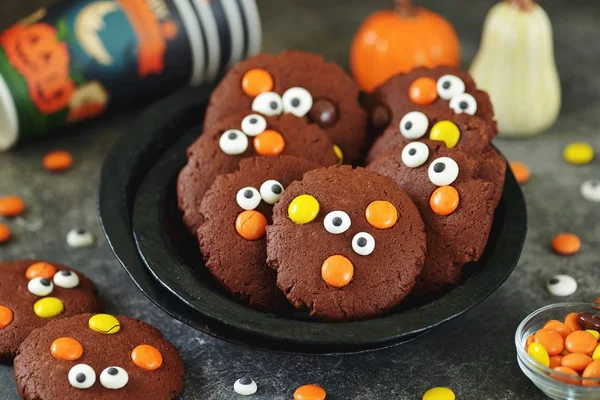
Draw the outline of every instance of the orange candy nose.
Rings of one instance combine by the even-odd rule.
[[[411,101],[415,104],[420,105],[429,105],[436,101],[438,96],[437,91],[437,82],[431,78],[427,77],[422,77],[417,79],[410,85],[409,90],[409,97]]]
[[[51,354],[56,358],[60,360],[69,361],[73,361],[78,359],[82,356],[83,352],[83,348],[81,344],[76,340],[72,338],[68,337],[62,337],[53,341],[51,348]]]
[[[25,275],[30,280],[34,278],[39,277],[48,279],[52,279],[56,272],[56,268],[52,265],[46,262],[36,262],[27,268]]]
[[[278,132],[273,130],[268,129],[254,138],[254,146],[255,150],[259,155],[264,156],[273,156],[281,154],[284,149],[285,145],[285,141],[282,135]]]
[[[269,72],[263,69],[250,69],[243,76],[241,85],[244,93],[249,97],[253,98],[264,92],[272,91],[274,84],[273,79]]]
[[[152,371],[157,369],[161,366],[163,362],[163,358],[159,350],[153,346],[144,344],[138,346],[132,351],[131,356],[133,362],[139,367],[143,369]]]
[[[322,279],[329,285],[335,287],[343,287],[348,285],[353,278],[354,268],[353,264],[346,257],[339,255],[332,255],[323,262],[321,270]]]
[[[0,305],[0,329],[3,329],[8,326],[12,322],[13,318],[13,313],[8,307]]]
[[[325,400],[326,396],[325,390],[321,387],[313,384],[308,384],[310,385],[305,385],[298,387],[294,393],[294,400]]]
[[[459,202],[459,196],[458,192],[454,187],[448,186],[441,186],[436,189],[433,193],[430,198],[430,206],[433,211],[438,215],[445,216],[450,214],[455,211],[458,206]]]
[[[387,201],[373,201],[368,206],[365,212],[365,216],[369,224],[374,227],[380,229],[386,229],[391,227],[397,222],[398,214],[396,207],[391,203]]]
[[[257,240],[261,238],[265,235],[267,223],[267,219],[262,213],[252,210],[241,212],[238,216],[235,224],[237,233],[244,238],[248,240]]]

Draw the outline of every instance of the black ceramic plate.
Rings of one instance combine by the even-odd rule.
[[[352,352],[384,347],[405,341],[465,312],[495,291],[506,279],[517,264],[526,233],[526,211],[522,193],[512,174],[508,171],[503,197],[496,213],[490,240],[482,259],[468,268],[471,272],[459,286],[439,297],[422,304],[406,304],[384,316],[364,321],[334,324],[310,321],[305,314],[276,315],[255,311],[232,299],[219,288],[204,268],[197,245],[184,228],[176,204],[175,182],[177,174],[186,161],[185,148],[197,137],[203,109],[201,96],[186,97],[182,95],[152,107],[111,152],[104,167],[100,192],[100,212],[108,239],[124,267],[149,298],[175,317],[207,333],[226,340],[277,350],[325,353]],[[139,249],[138,253],[132,243],[134,235]],[[151,277],[149,271],[163,287],[158,287]],[[140,263],[140,256],[146,264],[148,271]]]

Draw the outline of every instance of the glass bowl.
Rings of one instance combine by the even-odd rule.
[[[519,366],[525,375],[543,392],[552,399],[561,400],[565,399],[574,400],[600,400],[600,378],[581,378],[582,382],[589,384],[596,384],[599,386],[585,386],[566,383],[552,377],[550,375],[567,379],[573,379],[573,376],[557,372],[538,363],[526,352],[525,348],[527,338],[543,327],[546,322],[553,319],[561,321],[571,312],[586,312],[599,313],[600,304],[582,303],[559,303],[546,306],[535,311],[525,318],[518,327],[515,336],[515,342],[517,353],[517,359]]]

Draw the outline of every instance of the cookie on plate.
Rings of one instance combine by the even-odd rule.
[[[0,361],[9,361],[13,359],[21,342],[29,335],[31,331],[46,324],[53,319],[67,317],[82,313],[97,312],[101,310],[101,304],[94,284],[80,272],[66,266],[40,261],[30,260],[0,261]]]
[[[176,397],[182,391],[184,371],[183,364],[178,351],[156,328],[132,318],[102,314],[83,314],[51,322],[33,332],[22,344],[14,361],[14,374],[19,394],[26,400],[62,399],[66,400],[88,398],[112,400],[125,399],[168,400]]]
[[[240,160],[249,157],[287,155],[301,157],[315,162],[323,166],[333,165],[339,162],[333,143],[324,131],[316,125],[310,124],[291,115],[266,117],[252,112],[241,112],[223,119],[212,128],[206,130],[188,149],[188,163],[179,174],[177,186],[179,208],[183,213],[183,222],[194,236],[202,220],[199,209],[203,196],[218,175],[232,173],[237,169]]]
[[[427,295],[457,284],[461,277],[464,263],[479,260],[486,246],[493,219],[495,206],[494,201],[495,185],[491,182],[476,178],[479,165],[472,157],[456,150],[442,148],[432,153],[429,146],[435,146],[436,142],[417,142],[408,143],[401,151],[395,151],[379,158],[369,165],[367,169],[391,177],[397,185],[408,193],[417,206],[424,221],[427,235],[427,256],[413,293],[417,295]]]
[[[278,55],[261,54],[243,61],[230,70],[213,93],[206,112],[204,125],[205,129],[210,129],[223,118],[233,113],[250,110],[266,115],[290,114],[316,124],[325,130],[335,144],[342,149],[345,161],[356,163],[360,158],[366,131],[367,115],[358,102],[359,89],[350,76],[336,64],[326,62],[321,55],[297,51],[285,51]]]
[[[362,168],[353,169],[349,166],[334,166],[307,172],[301,181],[294,182],[288,187],[273,211],[273,224],[267,228],[267,249],[269,266],[277,270],[277,284],[296,308],[308,308],[313,316],[328,321],[345,321],[377,316],[401,302],[412,289],[424,263],[426,246],[424,225],[416,207],[407,194],[399,188],[392,179]]]
[[[197,234],[206,267],[227,291],[254,308],[271,311],[289,308],[289,304],[276,285],[276,273],[266,265],[266,243],[265,230],[267,225],[271,223],[273,205],[278,202],[286,187],[294,181],[302,179],[303,174],[321,166],[309,160],[289,156],[259,157],[242,160],[237,172],[217,177],[201,203],[200,211],[205,219]]]

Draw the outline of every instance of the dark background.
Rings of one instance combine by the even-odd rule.
[[[561,118],[549,132],[529,140],[496,140],[496,144],[509,159],[525,161],[533,171],[532,180],[524,188],[528,203],[530,229],[523,256],[516,270],[503,287],[487,300],[463,316],[410,343],[391,349],[359,355],[334,357],[310,357],[268,353],[224,343],[200,333],[170,318],[139,293],[114,258],[103,237],[96,216],[96,195],[100,166],[107,151],[140,112],[138,108],[105,121],[94,123],[63,136],[21,147],[10,153],[0,154],[0,194],[19,194],[28,203],[28,210],[21,220],[9,221],[15,240],[0,249],[0,259],[35,257],[63,262],[80,269],[97,282],[109,312],[139,318],[159,328],[181,351],[186,367],[186,382],[182,399],[236,399],[232,383],[246,374],[260,385],[255,399],[290,399],[295,388],[304,383],[318,383],[327,389],[329,399],[420,399],[424,391],[433,386],[450,386],[460,399],[542,399],[542,395],[519,370],[515,359],[514,332],[520,321],[534,309],[562,300],[548,295],[544,282],[557,273],[568,273],[577,279],[580,288],[569,301],[593,301],[600,293],[598,274],[600,270],[600,205],[587,202],[579,195],[579,184],[588,179],[600,179],[600,161],[580,167],[565,164],[561,155],[563,147],[572,140],[588,141],[600,152],[600,3],[596,0],[550,0],[541,2],[554,24],[556,57],[563,88],[563,104]],[[258,0],[264,27],[264,50],[270,52],[291,48],[318,52],[346,67],[349,44],[362,19],[374,10],[390,6],[391,0],[365,1],[302,0]],[[419,3],[444,15],[454,24],[463,45],[463,65],[467,67],[478,46],[484,17],[495,0],[420,0]],[[40,7],[55,3],[47,0],[2,0],[0,4],[0,29]],[[74,153],[76,165],[63,175],[47,175],[40,166],[41,156],[55,147]],[[577,256],[559,257],[550,252],[549,243],[553,235],[562,231],[573,231],[582,237],[583,247]],[[65,243],[66,232],[75,227],[91,230],[99,238],[94,248],[70,250]],[[9,366],[0,366],[0,400],[18,399]],[[33,229],[40,222],[42,229]]]

